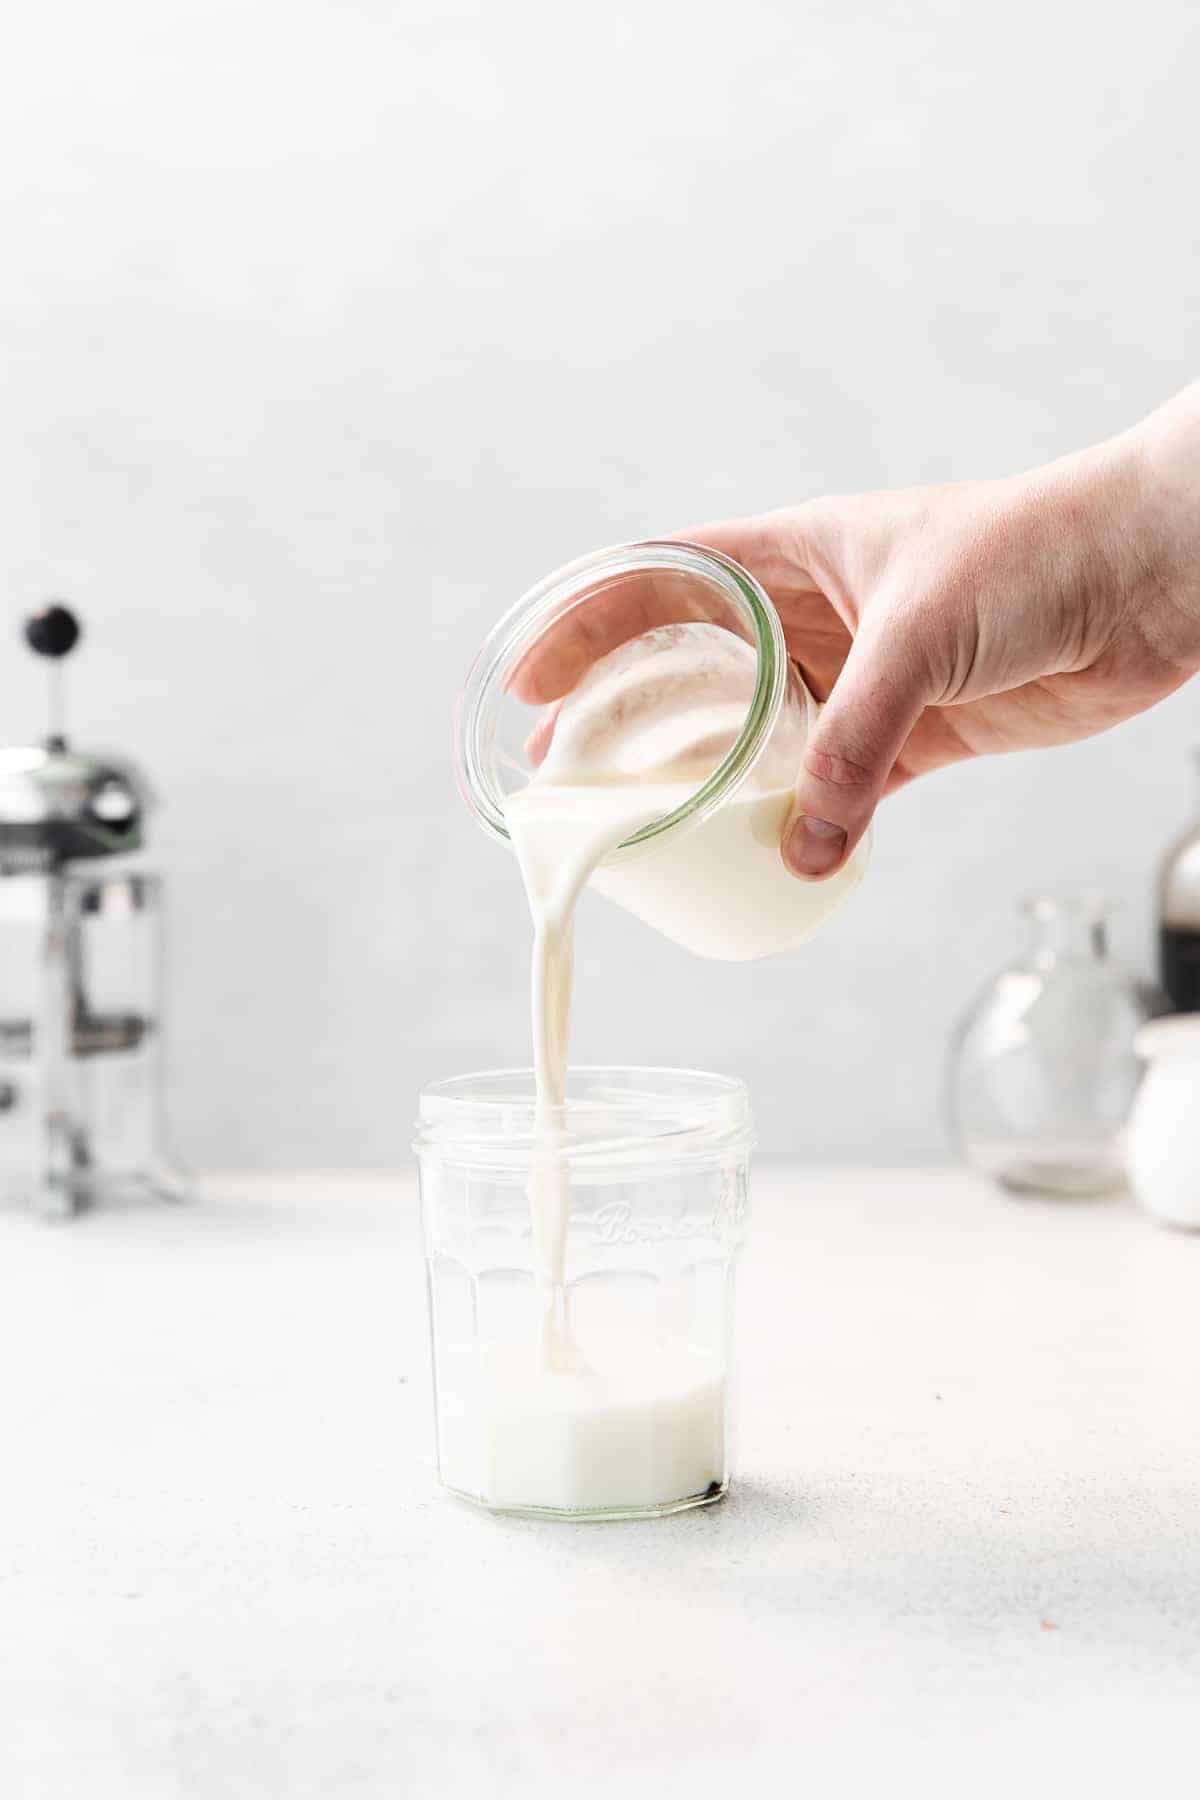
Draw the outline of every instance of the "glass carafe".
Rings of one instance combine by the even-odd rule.
[[[1160,979],[1174,1012],[1200,1012],[1200,819],[1196,820],[1185,834],[1172,845],[1162,866],[1159,891],[1159,931]],[[1192,753],[1197,766],[1200,770],[1200,751]]]
[[[1123,1185],[1122,1138],[1142,1072],[1133,1044],[1139,1029],[1157,1009],[1153,996],[1108,956],[1105,905],[1094,899],[1037,898],[1025,906],[1033,934],[1026,956],[1000,973],[968,1012],[952,1042],[948,1082],[949,1126],[963,1159],[1008,1190],[1065,1196],[1096,1195]]]
[[[185,1198],[188,1183],[171,1162],[164,1109],[162,956],[163,888],[161,878],[136,867],[96,861],[61,872],[9,875],[0,882],[0,1204],[31,1204],[46,1217],[64,1218],[100,1203],[139,1197]]]

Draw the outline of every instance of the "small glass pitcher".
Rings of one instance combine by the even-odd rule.
[[[1152,993],[1108,957],[1106,906],[1094,898],[1040,898],[1025,904],[1033,935],[1026,956],[1000,973],[967,1013],[952,1041],[948,1075],[948,1116],[956,1147],[967,1162],[1008,1190],[1066,1196],[1099,1195],[1124,1185],[1122,1137],[1142,1075],[1134,1044],[1139,1029],[1159,1008]]]
[[[800,756],[819,709],[788,654],[780,617],[762,585],[741,564],[705,547],[673,539],[626,544],[592,554],[545,577],[499,621],[481,648],[467,677],[456,716],[456,771],[461,794],[483,830],[506,844],[505,799],[533,774],[528,747],[540,709],[570,693],[600,656],[664,627],[699,625],[731,633],[752,649],[753,680],[738,735],[716,767],[674,811],[652,820],[614,851],[592,875],[591,886],[692,953],[721,960],[747,960],[795,947],[809,937],[858,885],[869,854],[868,838],[861,840],[842,869],[819,884],[798,880],[785,869],[779,849]],[[538,658],[545,677],[522,679]]]

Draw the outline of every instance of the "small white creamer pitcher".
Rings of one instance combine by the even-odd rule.
[[[1156,1019],[1142,1028],[1135,1041],[1136,1051],[1148,1065],[1128,1126],[1127,1171],[1136,1198],[1145,1211],[1162,1223],[1179,1228],[1200,1229],[1200,1014],[1186,1014]]]

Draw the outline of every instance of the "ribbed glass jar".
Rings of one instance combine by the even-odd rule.
[[[417,1140],[432,1343],[439,1476],[444,1487],[490,1509],[578,1519],[653,1516],[711,1502],[723,1496],[729,1481],[734,1269],[745,1226],[752,1127],[746,1089],[737,1080],[690,1071],[584,1067],[571,1072],[555,1142],[569,1191],[565,1281],[556,1301],[569,1356],[548,1367],[540,1334],[543,1307],[528,1191],[534,1160],[545,1151],[535,1132],[534,1084],[529,1070],[467,1075],[426,1088],[421,1095]]]

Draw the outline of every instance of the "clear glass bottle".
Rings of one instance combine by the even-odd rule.
[[[1200,818],[1169,850],[1161,870],[1159,890],[1159,949],[1161,985],[1175,1012],[1200,1012]],[[1200,751],[1195,751],[1192,758],[1200,772]]]
[[[746,1088],[733,1078],[670,1069],[582,1068],[571,1071],[557,1144],[570,1195],[562,1321],[572,1347],[569,1363],[547,1363],[541,1341],[538,1263],[529,1199],[530,1174],[544,1147],[536,1135],[533,1072],[516,1070],[457,1077],[422,1091],[416,1144],[428,1281],[439,1477],[448,1490],[487,1509],[573,1519],[656,1516],[720,1500],[729,1479],[734,1264],[744,1234],[752,1129]]]
[[[1153,996],[1108,956],[1105,904],[1093,899],[1037,898],[1025,904],[1033,935],[1026,957],[1001,972],[969,1011],[953,1038],[949,1062],[948,1101],[951,1132],[963,1159],[1008,1190],[1065,1196],[1096,1195],[1124,1185],[1122,1136],[1141,1078],[1141,1065],[1133,1047],[1138,1030],[1157,1009]]]

